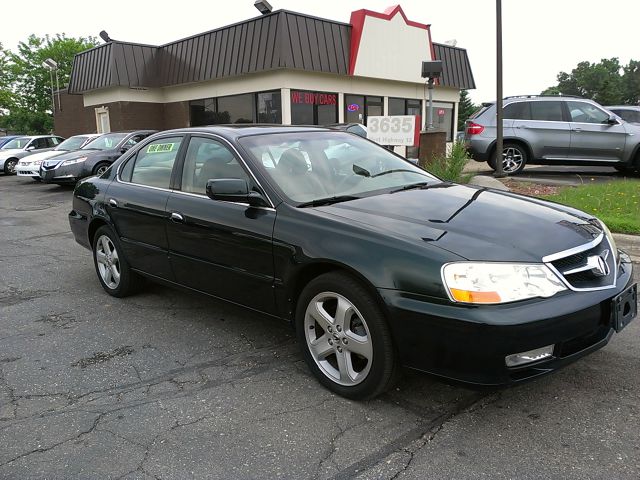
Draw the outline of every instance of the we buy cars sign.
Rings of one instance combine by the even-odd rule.
[[[402,146],[415,146],[419,144],[420,116],[369,116],[367,120],[367,138],[381,145]]]

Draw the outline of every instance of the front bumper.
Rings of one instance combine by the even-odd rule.
[[[18,176],[33,177],[40,177],[40,167],[31,165],[22,165],[18,164],[16,167],[16,173]]]
[[[400,348],[401,361],[405,366],[438,375],[453,380],[476,385],[497,386],[518,383],[556,370],[606,345],[614,332],[612,299],[632,284],[632,265],[627,256],[620,269],[617,287],[601,291],[581,292],[568,291],[547,299],[538,299],[502,305],[470,306],[438,303],[404,292],[392,290],[379,290],[389,312],[390,324],[395,341]],[[517,367],[507,367],[504,359],[508,355],[532,350],[554,344],[553,357]]]
[[[72,164],[74,165],[62,166],[57,166],[54,168],[49,169],[46,167],[41,167],[39,173],[44,183],[70,184],[74,184],[81,178],[85,177],[84,168],[84,164]]]

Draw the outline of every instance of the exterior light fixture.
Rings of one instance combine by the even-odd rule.
[[[58,73],[58,64],[52,58],[48,58],[43,61],[42,66],[50,71],[50,75],[51,87],[52,109],[52,114],[55,113],[55,100],[54,91],[53,72],[55,71],[56,86],[58,94],[58,107],[60,111],[61,109]]]
[[[267,0],[256,0],[254,4],[254,5],[262,15],[265,15],[272,12],[272,7],[268,2]]]
[[[99,32],[99,34],[100,38],[107,43],[111,42],[112,40],[109,36],[105,30],[103,30]]]

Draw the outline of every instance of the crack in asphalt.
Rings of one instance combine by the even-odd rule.
[[[1,464],[0,463],[0,467],[3,467],[34,454],[39,453],[43,453],[54,449],[58,447],[71,441],[76,441],[84,436],[92,433],[96,428],[101,420],[107,413],[101,413],[96,417],[91,426],[87,430],[83,431],[72,437],[64,440],[60,442],[54,444],[47,447],[39,447],[28,452],[23,453]]]

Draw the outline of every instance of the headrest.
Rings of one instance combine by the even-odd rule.
[[[277,169],[291,175],[301,175],[307,173],[309,169],[307,162],[301,151],[294,148],[290,148],[282,153],[277,165]]]

